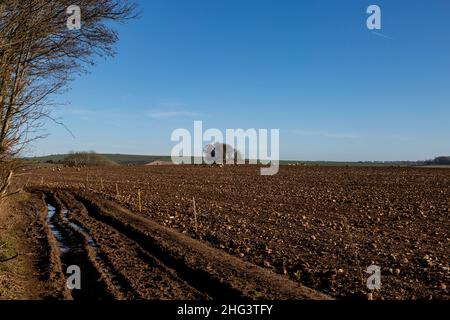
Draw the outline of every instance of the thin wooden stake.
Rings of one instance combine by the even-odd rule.
[[[103,192],[104,188],[103,179],[101,177],[101,189]]]
[[[142,212],[142,208],[141,195],[141,191],[139,188],[138,193],[138,200],[139,208],[139,212]]]
[[[195,197],[193,199],[193,204],[194,220],[195,225],[194,223],[194,225],[196,234],[198,233],[198,229],[197,216],[196,206]]]
[[[116,185],[116,194],[118,198],[120,196],[119,192],[118,185],[116,182],[115,187]]]

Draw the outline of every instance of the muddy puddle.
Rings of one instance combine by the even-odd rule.
[[[64,227],[60,222],[57,215],[57,209],[53,205],[49,204],[48,205],[47,223],[53,234],[58,243],[59,248],[63,256],[71,253],[73,254],[82,252],[83,248],[82,244],[77,241],[73,237],[73,232],[67,228]]]
[[[61,261],[64,272],[70,265],[78,265],[85,273],[83,283],[89,287],[99,287],[99,283],[100,273],[107,275],[111,282],[119,291],[123,291],[123,287],[120,281],[104,255],[99,248],[98,244],[88,229],[71,220],[69,216],[69,211],[64,205],[61,209],[61,216],[53,204],[48,203],[47,223],[58,244],[61,254]],[[89,261],[87,249],[91,250],[96,261],[101,263],[101,270],[97,270]],[[80,234],[83,234],[87,239],[88,248],[85,247],[85,242],[83,238]],[[78,291],[75,296],[80,295]],[[60,221],[62,216],[64,221]]]
[[[73,229],[86,235],[88,240],[88,245],[92,248],[93,248],[96,253],[98,259],[100,260],[100,257],[98,251],[98,246],[96,242],[88,230],[74,222],[69,219],[69,211],[67,208],[63,208],[62,211],[64,217],[72,229]]]
[[[81,289],[77,289],[71,290],[71,294],[74,300],[102,300],[111,298],[104,285],[100,280],[101,276],[100,273],[90,261],[83,237],[79,234],[82,232],[88,235],[88,246],[93,249],[99,261],[101,258],[97,251],[98,246],[93,237],[80,226],[68,219],[69,212],[64,206],[62,209],[62,215],[67,222],[69,226],[63,222],[56,206],[52,203],[48,203],[47,223],[55,239],[60,250],[60,256],[63,272],[66,277],[70,276],[66,272],[70,266],[78,266],[81,271]]]

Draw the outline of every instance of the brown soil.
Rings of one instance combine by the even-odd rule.
[[[64,169],[56,173],[50,169],[34,170],[21,178],[31,187],[43,189],[48,198],[69,209],[68,220],[90,231],[78,236],[94,238],[103,259],[91,258],[92,270],[110,270],[104,275],[100,272],[97,276],[104,280],[103,288],[116,298],[213,299],[223,295],[271,299],[324,297],[302,286],[309,287],[337,298],[367,297],[365,268],[374,264],[382,267],[382,288],[371,295],[376,299],[448,299],[450,242],[450,170],[409,168],[367,168],[283,167],[277,176],[261,177],[256,167],[212,167],[174,166],[170,167],[153,167]],[[142,197],[142,213],[138,213],[138,189]],[[197,210],[197,223],[192,209],[194,196]],[[98,254],[85,249],[87,257]],[[113,203],[118,203],[134,212],[124,210]],[[158,281],[148,278],[151,273]],[[108,281],[107,273],[114,274]]]

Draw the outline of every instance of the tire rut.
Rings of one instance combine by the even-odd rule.
[[[59,261],[58,266],[61,277],[65,278],[64,287],[60,289],[66,296],[74,300],[111,300],[115,298],[115,291],[102,271],[98,267],[96,260],[96,254],[86,235],[80,230],[71,225],[65,216],[66,209],[63,204],[57,196],[53,194],[45,194],[44,200],[48,206],[48,212],[46,222],[51,233],[52,248],[55,252],[54,256],[58,257]],[[76,266],[80,267],[81,273],[81,290],[70,290],[67,284],[67,271],[70,266]]]
[[[122,291],[128,299],[208,299],[208,296],[200,292],[178,277],[176,273],[150,254],[134,241],[113,228],[92,217],[90,213],[82,203],[75,200],[70,193],[65,193],[60,196],[67,202],[70,207],[70,219],[79,225],[82,225],[85,229],[89,229],[89,234],[94,238],[98,246],[98,251],[101,252],[103,263],[108,263],[110,266],[110,275],[120,280]]]
[[[49,239],[53,238],[52,243],[58,243],[59,250],[55,264],[63,271],[71,264],[78,264],[83,271],[83,290],[68,291],[72,299],[132,299],[205,300],[244,300],[331,299],[329,297],[211,247],[201,242],[166,228],[132,213],[116,204],[79,191],[46,189],[37,191],[45,194],[44,201],[55,208],[55,215],[49,215],[47,226],[51,232]]]

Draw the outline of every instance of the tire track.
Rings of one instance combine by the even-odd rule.
[[[110,267],[110,275],[120,280],[122,292],[129,299],[206,299],[209,297],[199,292],[177,276],[175,272],[167,267],[154,257],[144,250],[135,242],[109,226],[91,217],[86,208],[69,193],[63,193],[62,197],[66,202],[70,208],[70,219],[80,225],[89,230],[89,234],[94,238],[98,246],[98,250],[101,254],[103,263],[109,263]]]
[[[45,194],[45,201],[48,206],[48,212],[46,221],[52,235],[53,249],[58,257],[60,273],[65,280],[63,284],[65,286],[61,290],[65,292],[65,297],[69,296],[72,300],[111,300],[118,297],[117,292],[109,279],[105,274],[98,266],[96,259],[96,252],[89,240],[88,236],[69,222],[65,215],[67,210],[59,198],[54,194]],[[81,270],[81,290],[70,290],[67,285],[67,273],[68,267],[74,265],[79,266]]]
[[[226,300],[253,300],[257,299],[276,300],[299,299],[330,299],[329,297],[218,250],[198,241],[161,226],[130,212],[114,203],[78,191],[62,190],[39,190],[46,195],[45,201],[55,206],[57,213],[48,219],[49,228],[56,228],[53,233],[60,246],[58,255],[62,270],[73,260],[82,261],[82,269],[86,268],[84,285],[90,290],[79,292],[72,292],[72,299],[103,299],[107,298],[124,299],[161,299],[180,300],[203,299]],[[68,245],[69,250],[65,250],[61,244]]]

